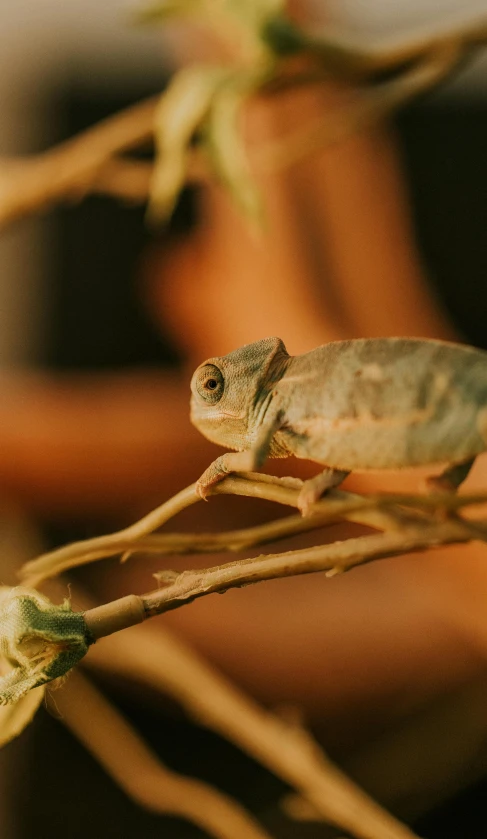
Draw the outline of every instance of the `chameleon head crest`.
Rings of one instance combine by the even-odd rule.
[[[225,356],[208,359],[196,369],[191,382],[191,420],[201,433],[212,441],[232,449],[241,450],[248,448],[251,442],[248,437],[254,419],[258,413],[262,400],[282,374],[284,368],[289,356],[283,343],[280,338],[266,338],[238,349]]]

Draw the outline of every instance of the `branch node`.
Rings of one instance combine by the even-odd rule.
[[[166,569],[155,573],[152,575],[157,581],[160,588],[173,584],[180,575],[180,573],[174,570]]]

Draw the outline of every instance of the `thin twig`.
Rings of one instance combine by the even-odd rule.
[[[152,162],[139,161],[124,157],[108,159],[101,170],[95,175],[91,184],[91,192],[109,195],[127,203],[134,204],[145,203],[149,193],[153,167]]]
[[[85,613],[85,619],[90,633],[95,640],[152,617],[180,607],[206,595],[277,578],[327,571],[330,577],[374,560],[472,540],[473,536],[467,522],[456,518],[437,524],[426,524],[420,527],[414,526],[399,531],[348,539],[341,542],[277,554],[264,555],[248,559],[244,559],[205,569],[187,570],[178,573],[174,571],[163,571],[156,575],[163,587],[142,596],[132,595],[105,604]]]
[[[179,512],[200,500],[193,484],[177,494],[131,526],[106,536],[96,537],[71,544],[43,555],[25,564],[20,571],[21,577],[34,587],[44,580],[59,573],[59,569],[73,567],[78,564],[75,558],[81,555],[97,554],[97,558],[112,555],[117,552],[117,546],[120,540],[136,541],[159,527]]]
[[[126,794],[138,804],[156,813],[185,818],[218,839],[272,839],[269,835],[242,806],[228,796],[201,781],[181,775],[168,769],[116,709],[81,672],[75,671],[56,694],[51,713],[62,721],[82,743]]]
[[[438,495],[422,496],[416,495],[383,494],[365,497],[356,494],[333,491],[323,500],[313,506],[313,515],[308,519],[294,517],[252,528],[219,534],[167,534],[159,536],[157,548],[153,537],[146,542],[150,551],[160,549],[161,553],[180,553],[184,550],[202,552],[213,550],[238,550],[344,519],[378,529],[396,528],[414,522],[414,514],[428,510],[456,510],[468,504],[487,503],[487,494],[474,496]],[[142,539],[160,527],[179,512],[200,500],[195,490],[195,485],[191,485],[134,524],[114,533],[73,543],[45,554],[25,564],[19,573],[27,586],[36,587],[44,580],[70,568],[120,553],[145,550]],[[246,476],[230,476],[214,487],[213,494],[231,494],[265,499],[289,506],[297,507],[300,483],[255,473],[250,473]],[[398,506],[408,506],[411,510],[408,514]]]
[[[126,561],[129,557],[151,553],[162,555],[178,555],[190,553],[209,553],[245,551],[254,546],[276,541],[290,536],[308,532],[341,520],[346,520],[374,528],[399,527],[397,518],[387,511],[351,509],[336,513],[326,510],[305,518],[300,515],[295,515],[247,528],[217,533],[178,533],[158,534],[134,539],[121,537],[109,542],[107,547],[102,548],[104,537],[99,537],[98,548],[94,550],[82,542],[60,548],[27,563],[21,572],[30,587],[36,587],[45,580],[76,567],[118,554],[122,554],[122,561]]]
[[[22,160],[0,160],[0,225],[6,225],[21,217],[46,208],[60,200],[82,197],[100,177],[100,173],[112,158],[152,140],[154,113],[160,97],[152,97],[103,121],[72,139],[40,155]]]
[[[487,42],[487,16],[485,12],[475,19],[444,28],[440,20],[437,26],[426,26],[409,40],[399,37],[395,39],[390,37],[383,42],[361,43],[360,34],[353,40],[346,37],[346,31],[341,35],[337,31],[334,38],[318,38],[311,36],[310,52],[318,57],[322,66],[328,67],[337,77],[352,80],[366,80],[380,73],[395,71],[408,64],[416,62],[426,55],[442,52],[444,48],[456,42],[464,53]]]
[[[356,133],[376,123],[422,93],[431,88],[447,75],[457,63],[461,55],[460,44],[447,42],[435,51],[422,57],[415,66],[392,81],[367,90],[360,90],[355,93],[355,101],[317,119],[313,123],[261,148],[256,156],[256,168],[269,172],[287,168],[328,145],[339,143]]]

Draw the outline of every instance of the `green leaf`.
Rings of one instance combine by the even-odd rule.
[[[157,156],[152,181],[148,217],[150,222],[158,222],[167,218],[171,213],[180,190],[186,181],[191,140],[207,115],[216,92],[228,75],[228,69],[217,67],[191,66],[179,71],[162,97],[155,117],[155,133]]]
[[[253,85],[249,84],[244,86],[238,83],[226,85],[215,97],[206,125],[206,135],[207,145],[216,174],[230,191],[237,203],[249,217],[262,223],[262,203],[260,194],[253,177],[246,151],[240,123],[242,108]]]

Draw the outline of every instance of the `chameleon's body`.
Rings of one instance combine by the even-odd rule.
[[[487,353],[473,348],[437,341],[398,338],[366,339],[330,343],[301,356],[290,357],[280,339],[272,338],[254,343],[220,358],[210,359],[198,368],[192,379],[192,421],[207,438],[245,454],[227,454],[217,459],[201,477],[197,488],[202,495],[228,472],[251,470],[262,464],[265,458],[293,455],[323,463],[328,469],[304,486],[301,505],[304,510],[327,488],[337,484],[351,470],[391,469],[438,464],[463,465],[444,474],[458,484],[474,458],[487,448]]]

